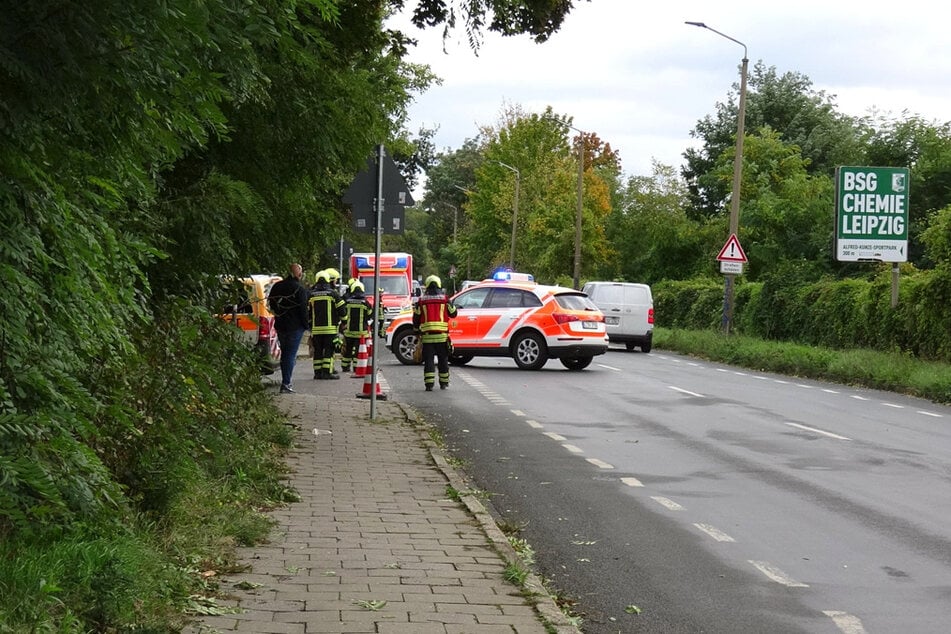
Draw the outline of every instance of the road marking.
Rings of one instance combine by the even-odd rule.
[[[602,461],[595,458],[587,458],[586,461],[597,467],[601,469],[614,469],[614,466],[608,463]]]
[[[703,395],[680,388],[673,386],[667,386],[671,389],[684,394],[700,398],[703,398]]]
[[[695,367],[702,367],[700,363],[694,362],[689,362],[686,364]]]
[[[736,371],[734,371],[734,374],[738,376],[748,376],[748,373]]]
[[[527,424],[531,427],[537,429],[543,429],[543,425],[540,423],[536,421],[532,420],[526,420]]]
[[[599,367],[600,367],[614,371],[620,372],[623,371],[619,368],[602,364],[595,364]]]
[[[724,368],[717,368],[716,371],[718,372],[725,373],[729,372],[729,370]]]
[[[632,487],[644,487],[643,483],[636,478],[632,477],[623,477],[619,480],[626,485]]]
[[[761,561],[749,560],[747,561],[770,579],[788,587],[809,587],[808,584],[795,581],[780,570],[767,562]]]
[[[735,542],[735,539],[711,525],[702,523],[695,523],[694,526],[714,539],[719,542]]]
[[[822,612],[831,618],[836,626],[845,634],[866,634],[866,631],[859,618],[846,612],[829,610],[826,610]]]
[[[840,392],[838,391],[826,388],[823,388],[822,391],[831,394],[839,394]]]
[[[753,378],[759,380],[770,380],[769,377],[754,375]]]
[[[789,382],[784,380],[780,380],[776,379],[778,380],[774,380],[775,383],[782,384],[789,384]]]
[[[583,451],[582,449],[574,445],[565,443],[561,446],[570,452],[579,454],[584,452]]]
[[[552,432],[545,432],[542,434],[554,440],[559,442],[567,440],[566,438],[556,433]]]
[[[683,511],[685,507],[666,497],[660,496],[651,496],[651,500],[652,499],[659,504],[672,511]]]
[[[799,383],[795,384],[798,387],[806,389],[814,389],[814,386],[810,385],[802,384],[797,384]]]
[[[931,412],[920,410],[916,412],[923,415],[933,417],[940,418],[944,417],[940,414]]]
[[[887,402],[883,402],[882,405],[884,406],[893,408],[898,409],[904,409],[904,406]]]
[[[850,395],[850,397],[857,400],[866,401],[871,400],[867,398],[860,395]]]
[[[513,409],[509,411],[514,415],[520,417],[525,417],[526,415],[523,411],[515,409]]]
[[[850,441],[851,439],[846,437],[829,432],[818,429],[795,423],[785,423],[789,426],[797,428],[814,433],[826,436],[832,438],[841,440]]]

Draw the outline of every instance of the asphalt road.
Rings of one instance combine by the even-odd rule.
[[[898,395],[742,370],[655,350],[650,354],[613,349],[582,372],[568,372],[555,360],[538,372],[519,371],[509,359],[476,359],[464,368],[453,368],[451,389],[424,393],[421,367],[402,366],[382,347],[381,367],[395,398],[413,405],[442,430],[448,447],[477,488],[484,491],[501,524],[519,528],[536,552],[537,569],[563,597],[574,600],[585,633],[672,632],[883,634],[897,632],[923,634],[949,632],[951,620],[951,409]]]

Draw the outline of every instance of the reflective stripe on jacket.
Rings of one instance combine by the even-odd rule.
[[[309,301],[311,334],[335,334],[338,330],[338,326],[341,316],[343,303],[332,289],[317,289],[312,291]]]
[[[424,294],[419,299],[414,309],[414,325],[420,330],[422,343],[439,343],[447,341],[449,327],[448,320],[457,314],[456,308],[450,303],[444,294]]]

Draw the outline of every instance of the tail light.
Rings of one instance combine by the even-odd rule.
[[[568,313],[553,313],[553,318],[555,322],[559,324],[563,324],[580,320],[580,318],[576,315]]]
[[[652,306],[648,311],[648,315],[647,320],[649,324],[654,324],[654,310]]]
[[[273,335],[274,319],[273,317],[259,317],[258,334],[258,341],[270,341]]]

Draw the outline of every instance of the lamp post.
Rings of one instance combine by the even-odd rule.
[[[449,203],[442,203],[449,207],[453,210],[453,243],[457,243],[457,236],[458,214],[458,208],[456,205]]]
[[[714,29],[702,22],[695,22],[687,21],[686,24],[707,29],[729,40],[742,46],[744,50],[741,69],[741,80],[739,98],[736,142],[731,199],[730,218],[730,236],[738,234],[738,226],[744,133],[746,92],[748,61],[747,48],[744,43]],[[724,304],[723,318],[721,324],[724,333],[730,334],[733,317],[734,279],[734,274],[726,274],[725,279]]]
[[[511,171],[515,174],[515,184],[514,201],[512,221],[509,267],[515,271],[514,263],[518,209],[520,182],[520,173],[518,169],[501,161],[494,160],[494,162]]]

